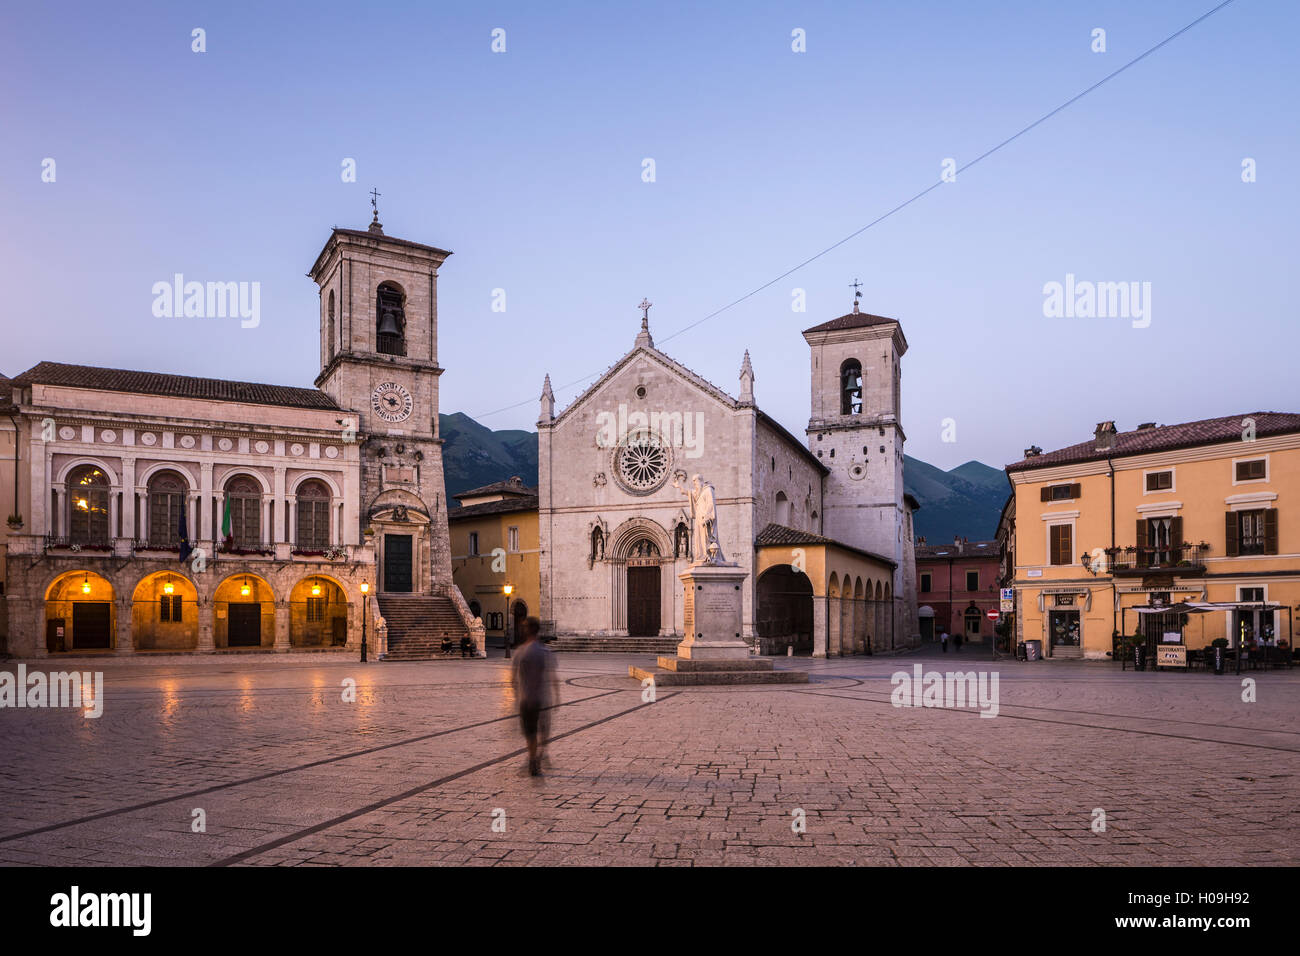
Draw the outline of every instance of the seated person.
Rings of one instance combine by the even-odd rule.
[[[462,657],[472,656],[472,651],[473,647],[471,639],[468,635],[464,635],[460,640],[460,648]]]
[[[453,647],[452,639],[448,636],[445,635],[441,643],[441,651],[444,653],[450,653]]]

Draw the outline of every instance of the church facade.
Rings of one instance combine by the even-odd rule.
[[[384,235],[377,213],[368,230],[334,229],[309,272],[320,292],[320,373],[312,389],[43,362],[5,382],[0,407],[15,431],[14,510],[5,526],[6,651],[21,658],[80,653],[359,650],[364,632],[374,653],[415,656],[441,637],[470,635],[482,656],[482,629],[452,582],[438,412],[437,273],[450,252]]]
[[[743,639],[761,653],[807,652],[823,657],[910,647],[917,642],[911,514],[917,503],[903,493],[903,433],[900,423],[901,358],[907,346],[898,321],[854,311],[803,333],[810,350],[812,413],[802,442],[755,404],[755,373],[745,352],[734,398],[654,347],[645,302],[642,326],[632,348],[602,377],[558,415],[548,377],[540,400],[538,506],[543,632],[560,636],[560,646],[670,650],[684,636],[681,574],[705,546],[693,528],[688,492],[697,477],[712,487],[721,557],[750,571],[742,593]]]

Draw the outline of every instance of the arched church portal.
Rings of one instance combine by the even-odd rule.
[[[629,637],[655,637],[659,635],[661,626],[661,553],[655,541],[647,536],[636,541],[629,550],[626,562],[626,609],[627,631]]]

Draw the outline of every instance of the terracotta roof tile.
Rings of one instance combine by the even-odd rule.
[[[509,494],[517,496],[537,496],[538,490],[536,486],[525,486],[520,478],[513,476],[512,478],[496,482],[480,487],[457,493],[451,496],[457,499],[467,498],[493,494]]]
[[[951,558],[990,557],[995,558],[999,556],[999,545],[995,539],[985,541],[966,541],[962,543],[960,551],[956,545],[949,543],[915,545],[915,557],[917,561],[942,557]]]
[[[94,389],[141,394],[150,394],[195,399],[330,410],[339,408],[324,392],[316,389],[253,383],[152,372],[42,362],[13,379],[15,385],[25,386],[35,384]]]
[[[791,528],[774,523],[770,523],[762,529],[755,539],[755,546],[781,546],[816,545],[832,546],[860,554],[895,567],[897,562],[887,557],[852,546],[828,537],[811,532]]]
[[[1118,433],[1110,450],[1099,448],[1096,438],[1070,446],[1023,459],[1005,467],[1009,472],[1149,453],[1186,447],[1242,441],[1244,419],[1254,419],[1255,437],[1300,432],[1300,414],[1260,411],[1173,425],[1151,427]]]
[[[896,319],[859,312],[852,312],[804,330],[804,334],[815,332],[832,331],[867,327],[898,322]]]
[[[524,497],[510,498],[473,505],[463,506],[448,510],[448,522],[454,522],[492,514],[499,514],[534,511],[538,510],[538,499],[536,494]]]

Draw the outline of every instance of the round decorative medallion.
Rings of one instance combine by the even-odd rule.
[[[395,423],[404,421],[410,416],[413,406],[413,400],[409,391],[400,384],[392,382],[384,382],[375,387],[372,394],[372,409],[377,416],[386,422]]]
[[[154,433],[145,432],[140,437],[141,443],[147,446],[154,446],[157,442],[157,437]]]
[[[327,458],[336,459],[339,455],[339,449],[335,446],[325,446],[324,453]]]
[[[76,432],[71,426],[63,426],[59,432],[59,437],[67,442],[71,440],[76,436]]]
[[[191,435],[185,435],[180,438],[180,445],[184,448],[189,449],[194,447],[195,443],[195,438]]]
[[[101,431],[100,438],[103,443],[112,443],[116,441],[117,436],[115,431],[111,429],[105,429]]]
[[[254,446],[255,450],[260,454],[264,454],[268,452],[270,447],[266,441],[262,440],[256,442]]]
[[[295,456],[301,456],[304,452],[304,446],[300,443],[295,443],[290,446],[290,453]]]
[[[849,469],[849,477],[854,480],[862,480],[866,475],[866,469],[864,465],[860,463],[853,463]]]
[[[625,491],[635,495],[648,495],[662,487],[667,479],[671,462],[671,449],[652,434],[641,433],[631,435],[615,449],[612,469],[619,484]]]
[[[218,448],[222,451],[229,451],[233,448],[233,443],[231,439],[222,437],[218,442]]]

